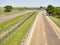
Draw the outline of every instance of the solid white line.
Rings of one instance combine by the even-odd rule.
[[[52,27],[56,34],[59,39],[60,39],[60,37],[56,31],[55,32],[55,28]],[[53,23],[52,20],[48,17],[51,22],[52,22],[53,25],[54,21]],[[50,25],[52,24],[50,23],[49,21]],[[46,16],[46,18],[47,18],[47,17]]]
[[[54,28],[53,29],[55,32],[58,38],[60,39],[60,37],[57,32],[56,32]]]
[[[29,45],[32,37],[33,33],[35,29],[36,24],[39,16],[39,14],[38,14],[35,21],[34,22],[34,23],[31,29],[32,30],[28,41],[27,44],[28,45]]]

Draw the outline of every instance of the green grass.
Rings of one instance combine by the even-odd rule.
[[[60,18],[50,16],[50,17],[60,28]]]
[[[32,24],[37,14],[36,12],[33,16],[32,16],[20,27],[8,38],[10,39],[8,39],[1,44],[3,45],[20,45],[22,40],[23,40],[24,37],[27,32]]]
[[[7,22],[0,23],[0,33],[4,33],[3,32],[8,30],[13,26],[18,23],[21,22],[27,17],[31,14],[33,13],[31,12],[26,14],[25,14],[21,16],[17,17],[14,19],[6,21]]]

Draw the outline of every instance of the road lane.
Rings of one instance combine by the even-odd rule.
[[[32,26],[35,27],[34,29],[33,28],[29,30],[35,30],[33,31],[33,34],[32,31],[29,32],[28,36],[25,42],[25,44],[24,45],[60,45],[60,38],[58,37],[58,35],[57,35],[58,33],[55,32],[55,29],[53,27],[55,27],[55,25],[54,26],[53,25],[51,25],[52,23],[50,24],[50,22],[49,19],[46,17],[46,15],[44,15],[44,11],[40,11],[40,13],[38,14],[38,18],[35,25]],[[32,36],[30,36],[32,32]],[[52,26],[53,26],[53,27]],[[31,38],[30,38],[31,37]]]
[[[33,28],[31,30],[34,30],[34,32],[33,32],[32,37],[29,40],[27,39],[27,44],[25,43],[25,45],[46,45],[47,43],[46,43],[45,30],[44,30],[43,21],[42,21],[42,12],[41,12],[37,15],[38,17],[37,21],[36,21],[36,25],[34,25],[33,27],[35,26],[35,28]],[[29,40],[31,41],[29,42]],[[31,31],[30,34],[31,34]],[[30,43],[28,44],[28,43]],[[30,40],[31,39],[31,40]]]
[[[52,21],[54,20],[52,20],[47,16],[45,16],[50,24],[51,26],[52,28],[53,26],[54,31],[55,31],[59,38],[60,40],[60,27],[58,26],[57,25],[57,24]]]
[[[52,27],[47,20],[45,16],[43,16],[45,29],[47,40],[47,44],[50,45],[60,45],[60,40],[58,36]]]

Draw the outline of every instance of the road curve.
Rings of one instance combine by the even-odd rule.
[[[40,11],[39,14],[37,16],[36,20],[35,20],[36,22],[34,22],[35,24],[33,24],[33,26],[31,28],[27,38],[24,45],[60,45],[60,40],[57,34],[56,34],[56,32],[54,31],[53,27],[50,24],[45,15],[44,15],[44,11]],[[37,21],[36,21],[37,20]]]

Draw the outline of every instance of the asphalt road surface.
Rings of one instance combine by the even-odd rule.
[[[53,28],[55,26],[52,27],[46,17],[46,15],[44,15],[44,11],[40,11],[36,18],[36,19],[30,30],[29,35],[28,33],[28,37],[25,42],[25,45],[60,45],[60,40],[57,34]]]
[[[42,18],[44,18],[45,26],[45,30],[47,41],[47,45],[60,45],[60,40],[57,35],[56,33],[49,23],[45,17]]]
[[[24,11],[19,14],[11,15],[3,17],[0,17],[0,23],[4,22],[17,17],[27,13],[29,12],[33,12],[30,10],[26,11]]]

